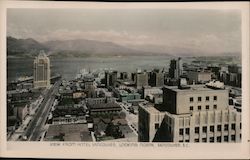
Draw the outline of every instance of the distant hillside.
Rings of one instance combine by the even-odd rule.
[[[42,44],[33,39],[30,38],[26,39],[18,39],[11,37],[7,37],[7,54],[8,56],[27,57],[32,57],[37,55],[40,50],[48,51],[48,48]]]
[[[23,57],[31,57],[36,56],[39,51],[40,50],[44,50],[49,53],[50,56],[55,57],[77,57],[92,56],[99,55],[97,56],[119,55],[123,55],[121,56],[130,55],[150,55],[163,54],[161,53],[156,53],[151,51],[147,51],[139,49],[138,50],[134,48],[132,50],[130,47],[126,47],[110,42],[106,42],[91,40],[80,39],[74,40],[63,40],[49,41],[42,43],[30,38],[28,39],[18,39],[11,37],[7,37],[7,48],[8,56]]]
[[[53,57],[63,58],[64,57],[75,57],[98,56],[119,56],[142,55],[154,55],[177,56],[185,57],[196,56],[208,56],[206,55],[215,56],[241,56],[241,53],[207,53],[201,50],[197,49],[186,48],[182,46],[176,47],[166,44],[166,46],[154,45],[132,45],[124,46],[111,42],[107,42],[92,40],[81,39],[71,40],[61,40],[49,41],[41,43],[31,38],[25,39],[18,39],[11,37],[7,37],[7,53],[8,57],[33,57],[38,54],[40,50],[43,50]]]
[[[65,53],[66,52],[79,55],[81,53],[85,55],[148,55],[153,53],[129,48],[110,42],[105,42],[92,40],[78,39],[76,40],[54,41],[50,41],[43,43],[46,46],[55,54]]]

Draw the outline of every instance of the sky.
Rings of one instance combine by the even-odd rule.
[[[7,36],[11,36],[17,38],[33,38],[41,42],[54,40],[88,39],[115,43],[132,48],[150,51],[190,54],[190,53],[199,54],[213,54],[211,55],[230,53],[241,53],[241,16],[239,11],[233,10],[205,10],[149,9],[125,9],[121,10],[115,9],[7,9]]]

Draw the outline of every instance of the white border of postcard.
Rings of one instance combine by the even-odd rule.
[[[0,45],[1,51],[1,75],[1,85],[0,90],[1,94],[0,120],[1,124],[0,157],[23,157],[46,158],[103,158],[107,159],[114,158],[129,158],[136,159],[140,158],[151,159],[157,159],[162,158],[164,159],[183,158],[187,159],[192,158],[212,158],[246,159],[250,157],[250,138],[249,133],[250,123],[249,115],[250,111],[249,102],[249,48],[249,2],[211,2],[197,3],[193,2],[183,3],[123,3],[87,2],[68,2],[28,1],[0,1],[1,23],[0,22],[1,35],[1,41]],[[72,8],[105,9],[140,9],[218,9],[222,10],[235,9],[240,10],[242,15],[242,73],[243,84],[242,90],[243,98],[242,121],[243,126],[242,131],[242,143],[205,144],[183,143],[185,144],[171,143],[142,143],[125,143],[117,142],[107,143],[103,142],[99,143],[87,142],[14,142],[7,142],[6,138],[6,63],[6,14],[7,8]]]

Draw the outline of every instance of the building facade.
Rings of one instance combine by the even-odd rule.
[[[183,73],[183,63],[181,58],[176,59],[178,60],[174,59],[170,61],[169,76],[171,78],[177,79],[180,78],[180,77]]]
[[[33,65],[33,78],[34,78],[33,82],[34,88],[48,88],[50,85],[50,60],[42,50],[37,57],[35,59]]]
[[[151,72],[150,71],[149,81],[149,85],[152,87],[159,87],[164,85],[164,73],[159,71],[160,70],[155,70]]]
[[[228,105],[228,90],[224,89],[209,88],[204,85],[193,85],[188,88],[180,89],[176,86],[168,86],[163,88],[163,105],[158,110],[158,112],[163,113],[164,117],[159,126],[159,128],[156,127],[158,122],[156,123],[152,118],[150,119],[145,118],[144,120],[139,119],[139,125],[141,130],[139,136],[139,141],[145,141],[188,142],[192,142],[196,143],[200,142],[204,143],[208,142],[211,143],[218,142],[216,143],[227,142],[241,142],[241,113],[236,111],[233,107]],[[147,114],[152,116],[156,111],[152,112],[148,109],[146,110],[147,106],[140,105],[139,114]],[[149,128],[149,132],[142,133],[148,130],[144,128]],[[149,124],[149,127],[142,125],[145,124]],[[149,134],[150,138],[145,138]],[[156,108],[150,110],[157,110]]]
[[[142,98],[147,98],[145,97],[151,94],[162,94],[163,93],[162,88],[158,87],[154,87],[146,86],[142,88]]]
[[[114,86],[116,81],[117,81],[117,71],[105,71],[105,86],[107,87]]]
[[[197,83],[203,84],[201,83],[205,83],[211,80],[212,76],[212,72],[208,71],[189,71],[187,72],[187,76],[189,80],[190,85],[191,84],[194,83],[198,84]]]
[[[136,87],[139,89],[143,87],[144,86],[148,86],[148,73],[144,72],[139,72],[141,73],[136,73]]]

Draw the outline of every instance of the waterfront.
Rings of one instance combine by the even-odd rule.
[[[122,57],[122,56],[98,57],[94,57],[74,58],[55,58],[51,57],[51,68],[52,74],[61,74],[64,79],[68,80],[74,78],[79,71],[84,68],[89,70],[104,68],[102,69],[108,68],[112,68],[116,70],[130,72],[134,72],[137,68],[149,70],[154,69],[152,68],[164,69],[168,70],[171,56],[126,56]],[[7,78],[8,82],[15,80],[21,76],[32,76],[33,72],[32,66],[34,58],[7,58]],[[233,63],[240,64],[240,59],[235,59],[231,60],[226,57],[219,59],[215,59],[221,63],[225,63],[229,62]],[[190,63],[197,58],[183,57],[183,63]],[[214,61],[212,64],[216,64]]]
[[[116,69],[120,71],[135,72],[136,68],[145,69],[159,68],[160,69],[164,68],[167,69],[169,62],[171,58],[168,56],[131,56],[121,57],[116,56],[112,57],[107,57],[109,58],[101,57],[96,57],[74,58],[63,58],[59,59],[51,58],[51,65],[52,75],[55,73],[61,74],[66,80],[74,78],[79,71],[83,68],[93,70],[91,69],[107,68],[111,68]],[[21,76],[32,76],[33,72],[32,67],[34,59],[30,58],[9,58],[7,64],[8,82],[12,81]]]

